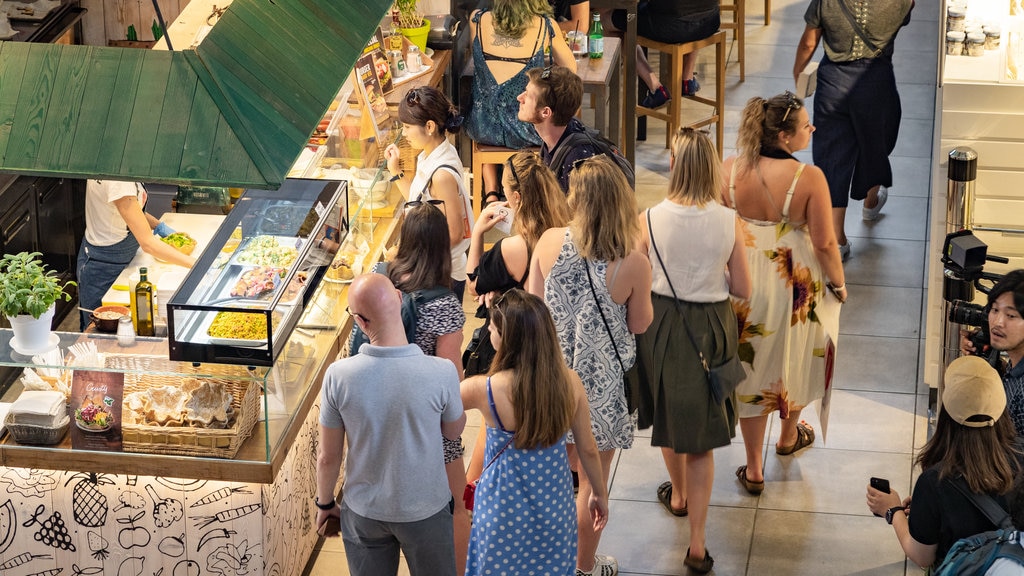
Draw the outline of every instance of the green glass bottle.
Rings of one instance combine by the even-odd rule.
[[[137,314],[136,331],[139,336],[155,336],[154,321],[154,287],[152,283],[148,281],[148,272],[146,267],[139,268],[140,280],[136,285],[133,297],[135,301],[135,309]]]
[[[603,57],[603,28],[599,12],[594,12],[592,18],[592,22],[588,33],[589,55],[590,59],[599,59]]]

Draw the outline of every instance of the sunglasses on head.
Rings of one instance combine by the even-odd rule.
[[[786,111],[783,116],[781,122],[785,122],[787,119],[791,111],[800,109],[802,106],[797,100],[796,95],[791,92],[787,90],[784,94],[784,97],[786,101]]]
[[[426,200],[418,200],[406,201],[404,208],[406,212],[414,208],[424,205],[428,205],[432,206],[440,211],[445,212],[444,200],[438,199],[430,199]]]
[[[418,88],[412,88],[406,95],[405,99],[407,104],[414,105],[420,104],[420,97]]]
[[[544,79],[545,80],[549,78],[553,67],[554,66],[550,65],[545,67],[544,67],[540,76],[540,79]]]
[[[506,163],[512,176],[515,186],[517,190],[521,188],[520,179],[511,158],[506,162]]]

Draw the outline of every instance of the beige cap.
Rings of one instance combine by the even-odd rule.
[[[1003,413],[1007,402],[1002,381],[998,373],[982,358],[975,356],[963,356],[953,361],[946,369],[942,397],[942,406],[955,422],[968,427],[984,427],[993,426]],[[978,416],[986,417],[983,419],[968,420]]]

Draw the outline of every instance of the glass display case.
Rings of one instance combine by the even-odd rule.
[[[169,356],[171,360],[264,366],[272,366],[303,312],[313,290],[319,285],[349,234],[349,209],[346,182],[289,178],[277,191],[246,190],[167,305]]]

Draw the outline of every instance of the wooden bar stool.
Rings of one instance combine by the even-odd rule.
[[[636,105],[636,113],[637,117],[648,116],[667,122],[666,139],[666,148],[670,147],[673,136],[681,125],[682,97],[713,107],[713,112],[708,118],[688,125],[694,128],[698,128],[712,124],[716,124],[716,146],[720,157],[723,152],[725,80],[725,64],[726,60],[725,43],[726,32],[720,30],[711,36],[702,40],[678,44],[661,43],[644,37],[637,37],[638,45],[648,49],[659,51],[663,60],[662,67],[668,66],[670,73],[670,80],[662,83],[674,87],[682,86],[682,68],[684,55],[714,45],[716,50],[715,61],[715,98],[711,99],[696,95],[685,96],[675,95],[670,100],[667,108],[657,110]]]
[[[485,191],[483,189],[482,168],[484,164],[504,164],[509,158],[521,150],[482,144],[474,141],[471,148],[472,160],[472,200],[474,219],[478,218],[482,210]],[[540,148],[532,147],[524,150],[532,150],[539,153]]]
[[[730,4],[720,3],[720,12],[732,12],[732,18],[731,22],[722,21],[720,25],[720,30],[732,30],[734,34],[734,40],[736,44],[737,54],[737,59],[740,69],[740,82],[745,81],[745,0],[735,0]],[[768,4],[771,0],[765,0],[766,4],[766,25],[767,23],[767,15],[770,8]]]

